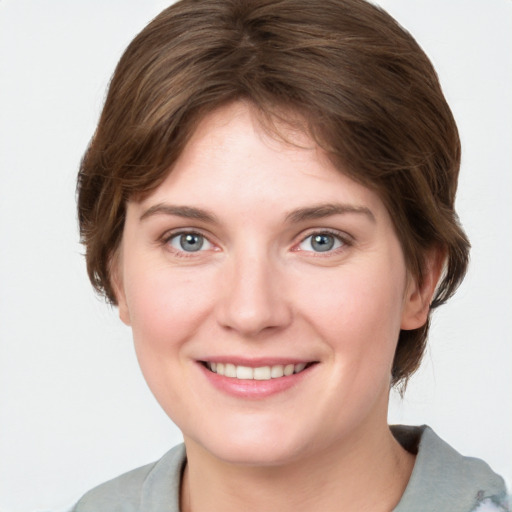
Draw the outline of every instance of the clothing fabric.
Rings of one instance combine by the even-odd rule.
[[[427,426],[420,427],[392,426],[393,435],[407,451],[417,454],[415,465],[406,489],[399,503],[393,512],[511,512],[507,504],[506,490],[503,479],[494,473],[486,463],[479,459],[462,456],[441,439]],[[179,492],[182,473],[186,463],[185,446],[181,444],[172,449],[156,462],[131,471],[101,485],[87,493],[74,507],[73,512],[179,512]]]

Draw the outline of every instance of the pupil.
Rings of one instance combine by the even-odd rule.
[[[202,236],[195,234],[185,234],[180,237],[180,244],[183,250],[190,252],[192,252],[200,250],[203,244],[203,240]]]
[[[323,252],[331,250],[334,245],[334,237],[330,235],[321,234],[319,235],[315,235],[312,240],[312,246],[315,250],[319,252]]]

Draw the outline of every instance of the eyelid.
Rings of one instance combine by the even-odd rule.
[[[210,236],[205,234],[201,229],[195,228],[177,228],[167,231],[158,239],[158,243],[166,247],[171,253],[184,257],[190,257],[212,250],[218,250],[218,246],[212,241]],[[184,251],[171,246],[171,240],[180,236],[190,234],[201,236],[212,246],[206,249],[200,249],[197,251]]]
[[[304,252],[317,257],[327,256],[335,254],[346,249],[354,244],[354,240],[352,236],[345,232],[330,228],[319,228],[315,229],[313,228],[305,234],[301,234],[300,240],[294,244],[292,250],[298,252]],[[319,251],[307,250],[300,249],[299,246],[309,238],[317,235],[321,235],[326,234],[332,236],[342,243],[341,247],[323,252]]]
[[[353,237],[346,232],[337,230],[332,228],[312,228],[301,234],[299,240],[294,243],[291,250],[295,252],[304,252],[316,256],[328,256],[344,250],[346,248],[354,245],[355,241]],[[180,227],[166,231],[158,238],[157,242],[162,245],[169,247],[169,250],[176,254],[183,255],[192,256],[197,253],[207,252],[205,250],[191,251],[184,251],[171,248],[169,242],[174,238],[181,235],[191,234],[195,234],[203,237],[212,247],[206,250],[220,250],[218,244],[213,241],[211,236],[204,233],[202,229],[193,227],[188,228],[184,227]],[[302,250],[298,247],[306,240],[314,235],[328,234],[334,237],[342,243],[342,246],[336,249],[323,252]]]

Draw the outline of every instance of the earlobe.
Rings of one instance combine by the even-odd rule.
[[[420,286],[416,278],[411,278],[406,290],[402,315],[401,329],[406,330],[410,330],[420,328],[426,323],[430,309],[430,305],[442,272],[445,259],[445,254],[443,250],[437,248],[430,251],[426,259],[423,280]]]
[[[122,259],[121,250],[119,249],[114,256],[112,256],[110,264],[110,277],[117,304],[120,319],[125,325],[130,326],[131,322],[128,305],[127,304],[121,269],[121,261]]]
[[[129,326],[131,325],[131,321],[128,308],[126,302],[125,298],[121,299],[117,298],[118,304],[118,306],[119,316],[121,320],[125,325]]]

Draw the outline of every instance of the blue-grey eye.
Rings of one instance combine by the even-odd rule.
[[[299,246],[300,250],[306,251],[321,252],[326,252],[331,251],[338,248],[342,246],[343,244],[339,237],[329,233],[317,233],[307,237],[301,242]]]
[[[211,248],[211,244],[203,235],[196,233],[182,233],[174,236],[170,239],[170,245],[175,249],[179,251],[190,252],[196,252],[202,250],[206,250]]]

